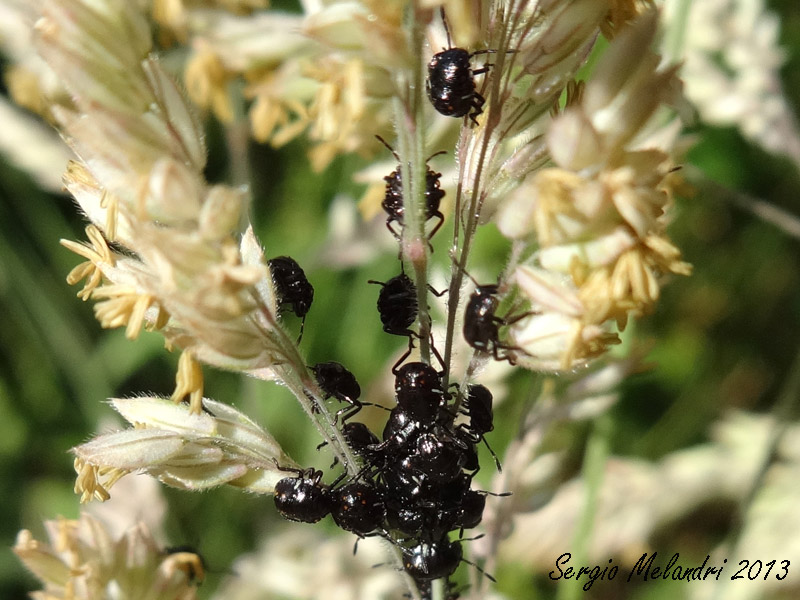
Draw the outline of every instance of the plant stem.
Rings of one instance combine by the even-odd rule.
[[[425,235],[426,212],[426,181],[427,163],[425,159],[424,126],[424,62],[423,55],[424,33],[415,4],[411,4],[407,21],[410,47],[417,58],[410,73],[406,77],[400,76],[399,86],[409,92],[404,101],[396,98],[394,102],[395,121],[397,125],[401,175],[403,189],[404,219],[402,253],[412,264],[417,291],[420,344],[420,360],[430,364],[430,319],[427,300],[428,286],[428,241]]]

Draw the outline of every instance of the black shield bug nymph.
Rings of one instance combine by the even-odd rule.
[[[448,577],[453,574],[463,558],[463,551],[459,541],[449,541],[445,535],[442,539],[430,542],[421,542],[411,547],[403,548],[403,567],[415,580],[424,581]]]
[[[524,351],[517,347],[502,343],[499,338],[499,327],[512,324],[533,313],[527,312],[512,317],[500,318],[495,313],[500,303],[497,294],[500,286],[494,284],[489,285],[477,285],[475,290],[470,297],[465,311],[463,332],[466,342],[477,351],[492,354],[495,360],[506,360],[511,364],[515,364],[513,351]],[[507,350],[505,354],[500,355],[499,350]]]
[[[312,469],[303,470],[283,467],[279,467],[280,470],[297,473],[295,477],[287,477],[280,480],[276,483],[274,501],[277,510],[285,519],[309,523],[316,523],[329,513],[331,509],[331,500],[329,487],[321,482],[323,472]]]
[[[485,99],[476,89],[474,76],[488,71],[491,64],[472,71],[471,60],[475,55],[497,52],[489,49],[475,51],[471,53],[462,48],[452,47],[449,29],[442,9],[442,18],[447,37],[448,48],[434,55],[428,65],[428,75],[426,86],[428,96],[435,109],[442,115],[460,118],[468,115],[471,121],[477,125],[477,116],[481,114]]]
[[[368,283],[382,285],[378,298],[377,305],[384,332],[395,335],[408,336],[417,335],[409,328],[414,322],[418,313],[417,287],[406,274],[402,273],[385,282],[369,280]]]
[[[310,369],[314,374],[321,390],[327,399],[332,397],[349,405],[337,411],[334,421],[336,423],[341,415],[343,423],[356,414],[364,406],[359,400],[361,389],[356,379],[351,372],[338,362],[331,361],[313,365]]]
[[[306,314],[310,308],[313,300],[314,291],[303,270],[295,260],[287,256],[280,256],[267,261],[274,283],[277,302],[280,311],[288,306],[295,315],[302,319],[300,334],[298,338],[298,344],[302,337]]]
[[[332,508],[331,513],[334,520],[339,527],[363,537],[381,528],[385,519],[386,511],[382,491],[371,482],[357,481],[345,485],[332,492]]]
[[[386,182],[386,189],[382,207],[387,214],[386,226],[397,240],[401,240],[401,235],[392,227],[392,223],[396,221],[402,227],[405,222],[404,186],[401,173],[403,165],[399,164],[396,170],[384,178]],[[445,193],[440,187],[440,181],[441,173],[435,172],[427,166],[425,186],[425,222],[436,216],[439,220],[427,237],[429,242],[444,222],[444,216],[439,210],[440,203]],[[393,148],[381,137],[377,135],[375,137],[392,153],[396,160],[400,163],[400,158]],[[445,152],[441,151],[427,157],[426,163],[432,158]]]

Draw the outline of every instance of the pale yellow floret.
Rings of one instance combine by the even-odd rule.
[[[310,118],[313,122],[308,136],[319,143],[311,152],[312,167],[318,171],[324,169],[337,154],[354,150],[354,140],[360,140],[366,103],[366,85],[364,77],[364,63],[359,59],[351,59],[343,64],[337,61],[326,61],[322,64],[310,67],[307,74],[321,83],[309,111]]]
[[[195,360],[189,351],[184,351],[179,360],[178,369],[176,375],[176,388],[171,397],[173,402],[178,403],[182,401],[188,394],[190,399],[190,414],[201,414],[203,406],[202,404],[203,392],[203,377],[201,365]]]
[[[8,88],[9,94],[15,103],[49,120],[52,119],[50,103],[44,95],[41,88],[40,77],[23,66],[13,65],[5,71],[5,82]]]
[[[299,135],[308,127],[309,121],[308,112],[305,106],[296,100],[288,99],[282,99],[266,91],[256,93],[254,102],[250,110],[249,115],[254,138],[260,142],[269,142],[273,147],[278,148],[284,145]]]
[[[188,62],[185,69],[184,78],[190,98],[199,106],[203,108],[210,108],[220,121],[230,123],[233,119],[233,109],[228,90],[228,83],[233,79],[234,74],[227,71],[219,57],[208,49],[199,49]]]
[[[537,233],[537,239],[542,246],[549,246],[568,237],[568,232],[564,230],[564,220],[586,222],[585,217],[581,215],[575,206],[574,195],[578,189],[586,184],[586,180],[577,174],[561,169],[553,168],[541,171],[535,177],[534,184],[536,191],[536,205],[534,215],[535,228]]]

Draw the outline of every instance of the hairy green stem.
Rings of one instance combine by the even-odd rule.
[[[334,424],[334,418],[325,406],[321,391],[309,372],[296,344],[292,341],[280,325],[276,317],[257,299],[260,313],[266,320],[270,327],[264,327],[257,318],[252,320],[265,336],[281,350],[282,363],[272,367],[280,379],[293,394],[316,428],[322,438],[350,475],[356,475],[359,469],[359,464],[341,432]]]
[[[414,271],[414,279],[417,289],[419,333],[420,337],[420,360],[430,364],[430,319],[427,300],[428,284],[428,242],[425,234],[426,212],[426,180],[427,164],[425,154],[424,125],[424,61],[423,57],[424,31],[419,19],[416,6],[411,4],[407,20],[409,43],[416,60],[410,73],[399,76],[398,86],[408,92],[404,100],[396,99],[393,104],[397,128],[404,207],[404,223],[402,239],[402,254],[410,261]]]

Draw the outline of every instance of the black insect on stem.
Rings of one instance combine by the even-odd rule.
[[[276,483],[274,501],[277,510],[285,518],[289,520],[310,523],[316,523],[329,513],[331,509],[331,500],[329,487],[321,482],[323,472],[312,468],[302,470],[285,467],[277,467],[283,471],[295,473],[295,477],[287,477],[280,480]]]
[[[321,390],[326,398],[334,398],[349,405],[335,412],[334,424],[338,423],[340,416],[343,423],[359,412],[364,404],[358,400],[361,394],[361,389],[354,375],[341,364],[333,361],[316,364],[310,368],[314,375]]]
[[[513,352],[520,350],[517,347],[502,343],[499,338],[499,327],[513,323],[527,315],[528,313],[509,319],[498,317],[495,313],[499,305],[498,288],[496,284],[478,286],[470,297],[465,310],[463,333],[467,343],[477,351],[492,354],[495,360],[507,360],[511,365],[515,364],[515,357]],[[500,354],[500,350],[506,350],[505,354]]]
[[[463,405],[462,412],[469,417],[469,422],[459,426],[459,430],[467,441],[475,445],[482,440],[493,457],[498,471],[502,473],[502,468],[498,457],[485,438],[485,434],[490,432],[494,429],[492,404],[493,400],[492,394],[485,386],[478,384],[468,386],[468,393]]]
[[[419,337],[420,336],[409,328],[414,322],[418,313],[419,301],[417,288],[415,284],[404,272],[384,282],[369,279],[368,283],[382,286],[378,299],[377,304],[384,332],[394,335]],[[437,291],[429,283],[428,290],[438,297],[443,295],[445,291]]]
[[[382,531],[386,513],[383,494],[376,485],[368,481],[355,481],[342,486],[331,493],[331,514],[337,525],[343,529],[354,533],[360,537],[364,537],[376,531]]]
[[[500,304],[498,296],[499,288],[498,284],[479,285],[473,277],[464,270],[462,271],[472,280],[476,287],[469,299],[465,310],[463,331],[464,337],[468,344],[477,351],[490,354],[497,360],[507,360],[510,364],[515,365],[515,352],[525,352],[522,348],[502,343],[499,338],[499,327],[511,325],[535,312],[528,311],[512,316],[500,317],[495,314]],[[500,350],[506,350],[505,354],[500,354]]]
[[[418,334],[408,328],[415,322],[418,312],[417,288],[413,282],[404,272],[384,282],[369,279],[368,283],[383,286],[378,297],[377,305],[384,332],[394,335],[407,336],[411,337]]]
[[[310,308],[313,300],[314,291],[303,270],[293,258],[286,256],[280,256],[267,261],[275,287],[277,302],[280,312],[287,306],[297,316],[302,319],[300,332],[297,342],[298,344],[302,338],[306,315]]]
[[[488,64],[479,69],[473,70],[471,66],[471,59],[478,54],[495,53],[496,50],[487,49],[475,51],[471,53],[464,49],[452,46],[448,24],[442,7],[441,14],[447,37],[448,48],[434,55],[428,65],[428,75],[426,86],[428,96],[435,109],[441,114],[457,118],[468,116],[474,125],[478,124],[476,117],[481,114],[485,99],[476,89],[474,75],[486,73],[492,65]]]
[[[402,235],[392,227],[392,222],[397,222],[402,228],[405,224],[405,208],[404,185],[402,177],[403,166],[400,158],[393,148],[381,137],[377,135],[375,137],[390,151],[399,163],[395,171],[383,178],[386,182],[386,189],[382,206],[387,215],[386,227],[399,242]],[[426,164],[430,159],[445,152],[441,151],[429,156],[426,160],[425,191],[425,222],[434,217],[438,217],[438,222],[427,236],[428,243],[442,225],[444,221],[444,215],[438,210],[445,193],[440,187],[440,181],[441,173],[435,172]]]

